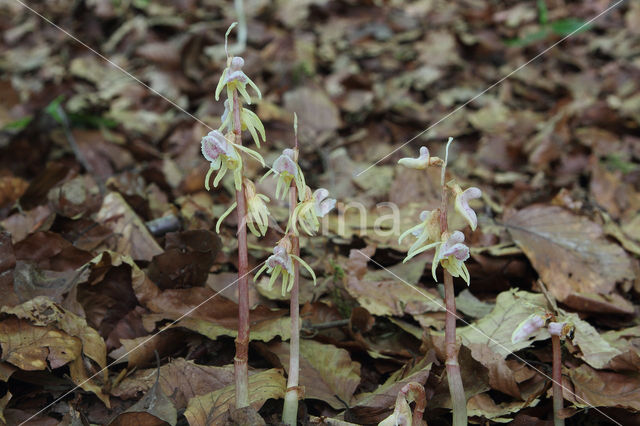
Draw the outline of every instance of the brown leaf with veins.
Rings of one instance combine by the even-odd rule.
[[[336,396],[337,396],[348,404],[352,401],[354,392],[360,383],[360,364],[351,360],[349,352],[328,344],[323,344],[312,340],[302,339],[300,343],[300,372],[299,385],[305,388],[305,398],[319,399],[326,402],[337,410],[345,406]],[[281,341],[268,346],[270,350],[278,356],[283,366],[288,369],[290,357],[290,345]]]
[[[144,260],[151,261],[153,257],[162,253],[163,251],[154,238],[147,229],[145,224],[119,193],[112,192],[105,196],[102,206],[96,216],[95,221],[110,229],[114,234],[113,239],[108,240],[108,248],[127,256],[131,256],[135,260]]]
[[[196,364],[194,361],[188,361],[183,358],[177,358],[160,367],[160,378],[159,383],[163,391],[172,401],[177,409],[185,408],[191,398],[209,393],[223,388],[233,382],[233,364],[221,367]],[[154,369],[138,370],[123,380],[110,394],[125,399],[136,398],[138,393],[145,392],[152,387],[155,381]]]
[[[188,421],[190,426],[207,426],[215,424],[224,424],[228,417],[230,410],[235,407],[235,384],[230,384],[224,388],[199,396],[190,399],[186,410],[184,414]],[[269,399],[276,399],[283,398],[286,390],[286,382],[281,369],[270,369],[249,376],[249,403],[254,409],[258,410]]]
[[[565,391],[564,397],[575,404],[579,407],[586,407],[590,406],[603,407],[616,407],[634,410],[640,410],[640,378],[636,375],[622,374],[594,369],[583,363],[580,367],[568,369],[568,374],[573,385],[575,394]]]
[[[525,253],[552,293],[560,301],[565,302],[572,294],[581,293],[608,295],[613,291],[617,282],[635,277],[629,257],[621,247],[606,240],[599,225],[583,217],[577,216],[559,207],[535,205],[508,215],[504,222],[514,240]]]

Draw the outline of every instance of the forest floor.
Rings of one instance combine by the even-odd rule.
[[[442,291],[431,275],[432,250],[403,263],[412,238],[398,242],[399,234],[419,223],[420,212],[440,206],[440,172],[401,169],[397,160],[417,156],[421,145],[443,159],[446,139],[452,137],[447,178],[483,192],[472,204],[478,214],[478,229],[465,231],[471,285],[455,279],[461,366],[470,424],[553,425],[551,390],[551,338],[544,328],[519,343],[512,340],[513,330],[534,313],[552,313],[573,325],[576,333],[562,343],[564,402],[567,424],[639,424],[640,400],[640,1],[347,0],[245,1],[241,23],[230,35],[230,51],[245,58],[244,72],[262,89],[262,100],[250,107],[266,126],[266,142],[260,150],[269,166],[293,141],[293,112],[299,117],[300,165],[311,188],[326,187],[337,203],[316,237],[301,237],[302,256],[318,276],[316,287],[304,270],[301,283],[301,423],[323,416],[359,424],[376,424],[392,412],[400,387],[411,381],[425,385],[427,399],[425,418],[429,425],[450,425],[451,407],[444,365],[444,307]],[[0,420],[9,425],[152,424],[208,425],[228,422],[233,404],[234,337],[237,333],[237,245],[235,216],[228,216],[217,234],[214,224],[235,198],[231,172],[216,189],[204,190],[209,165],[201,153],[201,138],[220,125],[224,106],[213,95],[225,65],[224,32],[239,17],[233,2],[220,0],[0,1],[0,230]],[[289,359],[290,318],[287,298],[263,276],[251,286],[250,401],[268,425],[279,423]],[[249,237],[249,268],[259,267],[271,253],[287,217],[287,203],[274,201],[275,180],[267,178],[256,187],[271,198],[272,225],[264,238]],[[246,175],[257,182],[268,169],[246,160]],[[465,221],[451,214],[450,227],[462,230]],[[246,29],[246,47],[235,43]]]

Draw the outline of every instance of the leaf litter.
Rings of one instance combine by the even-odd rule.
[[[546,1],[546,21],[534,5],[479,2],[452,2],[245,2],[244,13],[249,31],[245,49],[246,67],[267,96],[256,108],[267,129],[267,160],[291,144],[291,112],[300,116],[301,165],[314,184],[325,186],[338,201],[319,238],[300,241],[305,259],[318,274],[318,288],[303,280],[302,299],[303,360],[300,381],[305,388],[304,417],[373,425],[391,414],[400,388],[410,381],[425,385],[428,423],[445,425],[450,405],[444,362],[444,316],[442,294],[430,274],[431,252],[403,265],[408,246],[396,240],[424,210],[438,207],[437,175],[427,177],[393,167],[397,160],[428,144],[436,156],[444,157],[443,139],[455,137],[449,169],[458,182],[482,188],[478,229],[465,235],[471,247],[471,287],[456,281],[462,368],[471,422],[541,423],[549,419],[550,337],[545,329],[514,345],[511,331],[532,313],[556,308],[575,325],[575,338],[565,342],[563,364],[566,412],[572,422],[605,421],[604,413],[624,425],[638,422],[639,338],[637,320],[640,261],[640,138],[638,134],[638,53],[640,6],[627,1],[481,96],[477,94],[603,10],[603,5]],[[224,2],[87,2],[81,8],[66,1],[31,6],[201,120],[196,122],[16,3],[5,5],[0,60],[0,286],[3,297],[0,319],[0,422],[17,425],[53,401],[37,418],[41,423],[172,424],[277,423],[284,393],[290,331],[288,301],[258,285],[251,295],[250,401],[260,419],[232,411],[234,390],[232,370],[237,306],[235,217],[216,235],[213,227],[233,196],[233,180],[223,180],[221,189],[207,193],[201,185],[206,171],[196,142],[207,126],[217,128],[222,110],[210,97],[224,64],[224,30],[237,19],[235,9]],[[278,235],[250,240],[250,269],[262,263]],[[248,166],[252,179],[263,172],[255,165]],[[259,190],[274,194],[266,181]]]

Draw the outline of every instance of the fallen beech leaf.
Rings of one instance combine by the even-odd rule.
[[[123,413],[119,414],[110,424],[112,426],[126,426],[138,424],[142,424],[152,426],[162,426],[167,423],[172,426],[175,426],[177,422],[177,410],[159,385],[160,373],[160,368],[156,369],[155,382],[149,391],[139,401],[129,408]]]
[[[194,397],[206,394],[223,388],[233,382],[234,378],[233,365],[229,365],[220,367],[197,364],[193,361],[188,361],[183,358],[177,358],[160,367],[160,385],[164,393],[170,398],[177,409],[186,408],[188,401]],[[151,373],[156,369],[148,369],[144,370],[138,370],[123,380],[111,393],[114,396],[125,399],[136,398],[138,393],[145,392],[151,388],[155,381],[155,376]]]
[[[310,340],[302,339],[300,343],[300,372],[299,385],[305,387],[305,398],[319,399],[327,403],[336,409],[344,408],[344,404],[336,397],[338,397],[348,404],[352,401],[354,392],[360,383],[360,364],[351,360],[349,352],[329,344],[325,344]],[[290,345],[281,341],[269,346],[269,350],[276,354],[285,368],[289,366]]]
[[[8,206],[12,204],[24,194],[28,186],[28,182],[19,177],[9,176],[2,176],[0,179],[0,208]]]
[[[135,260],[144,260],[151,261],[153,257],[162,253],[163,251],[146,227],[145,224],[119,193],[112,192],[105,196],[102,206],[96,215],[96,221],[108,228],[114,233],[114,238],[108,240],[109,248],[124,255],[132,257]]]
[[[549,337],[548,333],[543,329],[536,333],[532,334],[529,340],[512,343],[511,336],[516,327],[531,314],[538,311],[547,309],[547,303],[544,295],[522,291],[514,290],[503,292],[498,295],[494,309],[487,315],[469,326],[458,328],[457,332],[465,345],[473,343],[484,343],[494,352],[505,357],[513,352],[523,349],[535,341],[544,339]]]
[[[622,374],[596,370],[584,364],[577,368],[572,368],[568,370],[568,374],[573,385],[575,394],[568,392],[564,392],[564,397],[579,407],[588,407],[592,406],[601,407],[616,407],[634,410],[640,410],[640,378],[636,375]]]
[[[559,207],[551,206],[531,206],[506,217],[505,224],[517,244],[521,247],[552,293],[560,301],[564,301],[573,293],[593,293],[606,295],[611,293],[618,281],[635,278],[631,262],[625,251],[619,246],[606,240],[600,226],[583,217],[577,216]]]
[[[585,321],[580,319],[577,314],[570,314],[563,317],[563,321],[567,321],[571,323],[575,326],[575,331],[572,343],[578,345],[582,353],[580,357],[591,366],[598,369],[604,368],[615,357],[621,354],[619,350],[612,346],[597,332],[595,328]]]
[[[511,422],[513,419],[509,417],[502,417],[517,412],[524,408],[537,406],[539,399],[535,399],[531,401],[503,402],[498,404],[497,405],[487,393],[483,393],[474,396],[469,399],[467,403],[468,417],[480,417],[491,420],[494,422],[501,423]]]
[[[46,229],[49,227],[55,216],[48,205],[42,205],[28,211],[18,212],[1,221],[0,225],[11,234],[13,244],[15,244],[25,239],[29,234],[39,230]]]
[[[369,271],[367,267],[369,260],[375,253],[375,248],[370,246],[365,248],[351,250],[348,265],[349,276],[346,288],[350,295],[357,299],[361,306],[368,310],[372,315],[385,316],[391,315],[402,316],[406,314],[417,315],[429,312],[435,312],[444,311],[444,302],[434,290],[430,291],[416,285],[423,273],[427,260],[423,257],[418,257],[414,261],[405,264],[401,263],[385,270]],[[404,281],[415,286],[417,290],[408,285]]]
[[[231,384],[222,389],[199,396],[190,399],[184,415],[188,421],[190,426],[207,426],[215,424],[224,424],[229,414],[229,410],[235,407],[235,385]],[[278,399],[284,397],[286,389],[286,382],[281,369],[269,369],[249,376],[249,403],[254,409],[259,410],[268,399]]]

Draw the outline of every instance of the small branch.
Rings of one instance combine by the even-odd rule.
[[[552,376],[553,380],[553,404],[554,426],[564,426],[565,422],[563,418],[560,417],[560,411],[563,409],[562,370],[561,346],[560,337],[556,335],[552,335],[553,367],[553,372]]]

